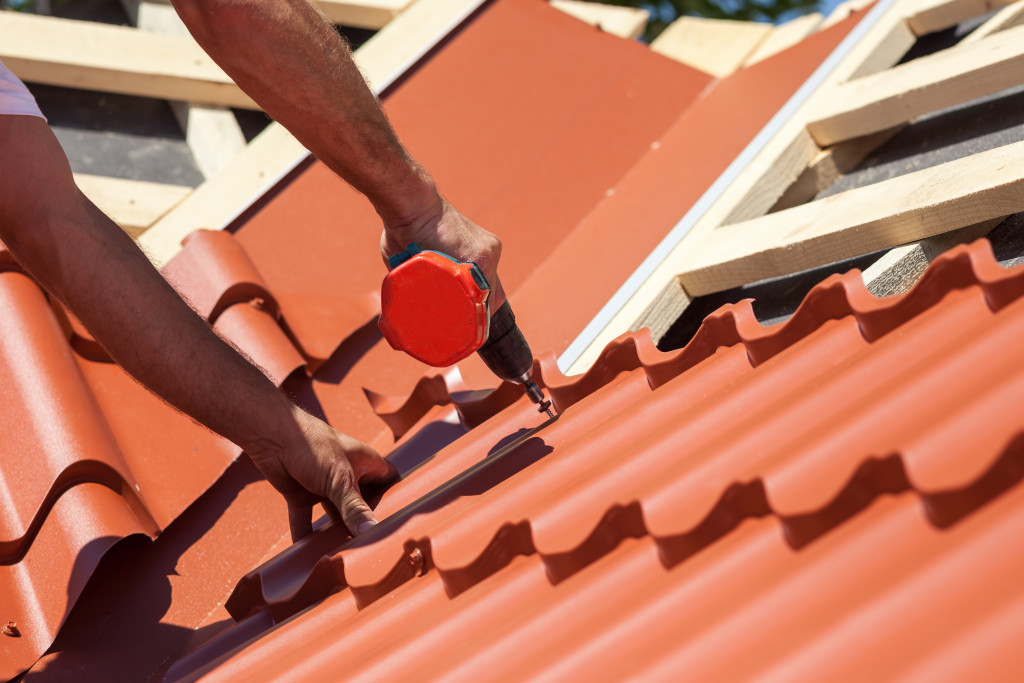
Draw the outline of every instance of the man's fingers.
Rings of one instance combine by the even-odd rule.
[[[354,485],[341,494],[341,500],[335,502],[346,526],[353,536],[363,533],[378,523],[376,516],[359,494]]]
[[[300,540],[312,532],[312,505],[294,505],[289,503],[288,510],[289,525],[293,544]]]

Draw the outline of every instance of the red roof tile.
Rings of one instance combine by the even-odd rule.
[[[1021,454],[1024,426],[1014,399],[1024,392],[1019,336],[1024,330],[1024,268],[1003,271],[984,240],[941,256],[907,296],[879,301],[867,292],[857,272],[832,277],[813,289],[791,321],[766,329],[756,322],[748,301],[719,310],[684,350],[661,354],[642,336],[623,337],[580,379],[563,379],[549,357],[540,368],[561,413],[546,426],[526,399],[507,407],[412,471],[384,495],[377,509],[383,524],[351,542],[335,528],[324,528],[244,578],[227,604],[240,624],[181,661],[170,675],[186,675],[214,662],[217,678],[316,678],[341,670],[354,679],[484,675],[500,662],[517,678],[688,674],[714,680],[754,676],[857,679],[900,671],[1009,671],[1021,663],[1018,649],[1003,636],[982,651],[971,645],[1014,618],[1019,591],[1013,541],[1024,527]],[[509,449],[512,436],[529,437]]]
[[[28,667],[48,646],[104,551],[124,536],[141,533],[154,536],[219,477],[238,450],[166,406],[109,363],[90,361],[73,353],[67,335],[41,289],[20,271],[0,272],[0,395],[5,409],[0,413],[0,431],[4,433],[3,470],[4,565],[0,571],[0,590],[5,608],[3,620],[17,622],[21,637],[0,639],[0,675],[11,677]]]
[[[45,621],[45,630],[2,645],[24,648],[6,662],[24,669],[48,642],[106,549],[125,534],[168,529],[151,545],[118,547],[39,669],[52,676],[145,677],[173,663],[186,640],[199,647],[173,671],[184,674],[256,635],[345,582],[354,585],[263,640],[230,666],[246,667],[264,653],[258,676],[317,669],[317,656],[334,657],[333,647],[276,650],[293,633],[311,645],[307,625],[355,620],[372,653],[394,646],[388,620],[366,623],[389,605],[411,635],[432,617],[409,606],[434,601],[453,625],[490,625],[494,647],[514,647],[495,627],[485,605],[519,598],[523,580],[588,617],[561,588],[590,575],[596,586],[614,577],[586,574],[611,562],[642,562],[651,595],[669,579],[656,553],[680,552],[695,540],[653,540],[638,518],[675,512],[654,494],[642,516],[637,498],[613,502],[592,492],[619,482],[646,494],[675,478],[630,476],[611,443],[647,423],[655,435],[679,421],[679,407],[754,372],[741,348],[728,348],[729,310],[707,324],[724,328],[676,355],[662,356],[641,339],[622,340],[582,379],[560,377],[548,353],[540,374],[566,415],[508,453],[497,452],[541,419],[510,387],[471,393],[455,373],[416,385],[425,367],[387,348],[373,323],[383,265],[365,256],[376,249],[379,222],[366,202],[315,163],[260,209],[236,234],[195,234],[168,270],[200,311],[311,411],[320,411],[342,429],[383,449],[408,477],[383,498],[380,512],[392,519],[377,535],[335,555],[346,535],[327,527],[240,583],[231,603],[237,614],[253,615],[232,627],[220,605],[236,578],[285,542],[284,506],[246,461],[236,463],[209,493],[173,523],[233,459],[237,451],[169,409],[128,379],[74,321],[15,342],[20,353],[48,338],[71,362],[52,384],[70,392],[68,374],[81,376],[95,438],[115,441],[127,466],[114,461],[102,485],[76,483],[49,504],[21,502],[44,522],[23,561],[5,567],[12,577],[0,594],[25,599],[25,625]],[[709,78],[634,45],[602,34],[531,0],[501,0],[493,4],[390,96],[386,105],[403,138],[462,210],[504,236],[503,277],[538,352],[562,346],[566,297],[580,297],[578,316],[633,266],[627,253],[611,264],[593,260],[595,237],[615,223],[612,203],[646,202],[642,173],[671,158],[680,179],[672,188],[691,204],[735,151],[694,163],[679,135],[681,116],[714,122],[750,85],[716,86],[698,112]],[[781,103],[803,78],[772,79],[796,68],[810,70],[853,24],[848,23],[759,68],[760,97]],[[582,461],[592,478],[578,482],[577,498],[564,498],[565,520],[524,512],[523,480],[572,491],[572,476]],[[763,332],[741,307],[731,333],[754,347],[782,354],[820,332]],[[749,137],[775,110],[747,106],[734,125]],[[15,296],[18,317],[49,309],[37,290]],[[728,488],[709,485],[703,493],[713,521],[734,510],[713,498]],[[593,295],[572,290],[572,279],[598,262],[599,266]],[[56,454],[33,496],[46,497],[48,479],[66,472]],[[471,364],[463,367],[469,387],[494,385]],[[102,447],[67,457],[69,462],[104,460]],[[741,486],[739,496],[756,510],[765,500]],[[671,157],[648,151],[656,139],[675,151]],[[131,507],[131,482],[140,483],[142,505]],[[641,536],[601,558],[624,535]],[[49,372],[58,361],[16,367]],[[116,616],[97,625],[91,617],[102,609]],[[24,288],[24,275],[3,273],[3,278]],[[34,557],[45,557],[56,573],[40,570]],[[19,443],[32,449],[37,435],[28,432]],[[610,438],[607,446],[594,439],[595,426]],[[431,639],[409,641],[430,654]],[[526,611],[543,608],[532,598],[519,606]],[[564,500],[560,489],[538,504]],[[20,402],[39,380],[29,377]],[[14,408],[3,418],[21,426]],[[801,319],[820,322],[817,308]],[[459,615],[470,598],[478,607]],[[638,406],[659,406],[649,417]],[[553,587],[544,572],[563,580]]]

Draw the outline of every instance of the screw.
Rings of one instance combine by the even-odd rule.
[[[21,635],[17,625],[15,621],[9,621],[2,629],[3,634],[12,637],[18,637]]]
[[[408,554],[408,560],[416,572],[422,574],[424,567],[424,557],[422,551],[418,548],[413,548]]]

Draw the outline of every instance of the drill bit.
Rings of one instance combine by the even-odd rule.
[[[537,384],[530,379],[529,375],[524,375],[523,382],[526,393],[533,402],[538,405],[538,412],[546,412],[551,419],[555,419],[555,415],[551,408],[551,401],[546,399],[543,392]]]

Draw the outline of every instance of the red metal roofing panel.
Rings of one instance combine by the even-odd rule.
[[[232,581],[285,540],[283,505],[265,483],[248,481],[236,463],[213,490],[150,546],[118,548],[51,654],[35,668],[53,676],[146,677],[175,660],[186,641],[200,648],[175,671],[185,673],[266,629],[346,580],[357,589],[337,594],[361,634],[375,632],[363,622],[390,599],[420,590],[418,600],[437,599],[453,624],[460,624],[463,595],[482,601],[475,622],[493,628],[475,634],[500,649],[513,642],[494,629],[488,580],[527,612],[541,606],[517,593],[523,580],[555,593],[555,602],[578,608],[560,589],[599,566],[623,534],[640,536],[648,559],[676,546],[644,530],[635,498],[615,507],[600,492],[611,486],[605,468],[619,453],[600,450],[575,489],[567,474],[587,459],[593,425],[604,423],[610,440],[633,419],[657,432],[680,419],[666,407],[649,416],[625,412],[623,405],[661,405],[650,391],[690,366],[686,389],[674,388],[675,411],[751,371],[746,355],[726,348],[708,360],[698,344],[684,354],[663,358],[641,340],[625,340],[609,349],[596,371],[570,381],[553,372],[553,356],[545,356],[540,373],[566,416],[507,453],[501,449],[541,419],[509,386],[471,392],[455,372],[425,382],[407,399],[424,367],[386,348],[373,322],[383,266],[365,256],[377,249],[377,218],[363,201],[320,166],[313,165],[232,236],[199,232],[167,271],[201,312],[310,410],[390,454],[408,478],[384,497],[380,509],[392,519],[381,540],[336,552],[346,536],[328,527],[240,583],[232,605],[254,616],[231,628],[221,604]],[[695,100],[708,79],[635,45],[600,34],[531,0],[502,0],[487,10],[389,98],[388,111],[412,149],[459,206],[506,237],[503,277],[510,289],[519,284]],[[88,454],[49,453],[31,495],[50,503],[11,502],[24,529],[26,509],[44,521],[22,561],[8,566],[12,579],[0,595],[24,599],[24,576],[36,582],[38,602],[24,601],[25,624],[45,622],[42,630],[12,642],[23,649],[11,661],[23,668],[46,644],[109,544],[128,533],[154,533],[179,515],[233,459],[237,450],[168,409],[122,374],[74,320],[46,319],[47,303],[12,272],[16,316],[43,316],[32,341],[54,339],[53,357],[12,367],[28,389],[37,385],[75,394],[56,406],[74,415],[80,405],[89,407],[82,443],[114,443],[113,449],[89,446]],[[79,482],[57,497],[46,480],[67,476],[66,460],[106,486]],[[617,477],[648,497],[655,512],[659,481],[615,470]],[[524,510],[523,481],[556,489],[533,510]],[[257,673],[300,672],[306,664],[283,657]],[[529,317],[562,315],[565,302],[551,298]],[[383,620],[374,652],[400,645]],[[570,274],[577,262],[560,251],[549,268]],[[748,349],[764,345],[740,311]],[[432,616],[423,613],[406,624],[410,639]],[[473,667],[473,659],[441,658],[437,672],[454,663]],[[651,564],[651,597],[666,570]],[[828,51],[818,45],[796,61],[816,61]],[[412,661],[381,662],[368,657],[364,666],[412,666]],[[30,449],[39,436],[28,429],[18,442]],[[317,609],[305,616],[331,621],[342,617]],[[117,615],[99,625],[90,620],[100,611]],[[728,313],[708,324],[729,331]],[[44,572],[37,558],[62,558]],[[323,664],[311,649],[308,672]],[[322,657],[341,656],[325,644]],[[414,650],[435,641],[409,641]],[[453,94],[437,105],[437,91]],[[537,667],[550,660],[535,652]]]
[[[388,112],[415,153],[432,168],[445,191],[471,213],[492,206],[509,220],[504,276],[512,284],[532,269],[537,251],[515,246],[519,232],[552,246],[702,91],[709,78],[633,44],[602,34],[533,0],[502,0],[489,7],[388,99]],[[4,475],[24,467],[6,509],[10,577],[0,592],[23,636],[0,639],[9,676],[26,667],[47,647],[105,551],[123,536],[165,530],[230,465],[238,450],[165,406],[115,367],[81,324],[50,304],[25,276],[12,272],[0,275],[9,306],[3,310],[4,390],[12,392],[2,418],[12,437]],[[375,258],[378,220],[365,203],[323,168],[314,165],[242,228],[237,241],[227,234],[197,233],[165,272],[204,317],[300,400],[358,437],[389,449],[395,440],[368,403],[363,385],[385,392],[409,391],[424,367],[385,348],[373,323],[383,266]],[[182,644],[180,630],[203,626],[233,582],[283,539],[283,513],[271,493],[256,524],[276,531],[253,535],[253,544],[237,544],[245,525],[237,518],[228,525],[235,540],[217,544],[207,539],[221,520],[179,522],[195,531],[191,546],[179,547],[165,535],[153,544],[115,549],[114,558],[129,558],[139,577],[104,570],[52,653],[37,667],[57,676],[111,670],[87,653],[110,647],[110,639],[132,642],[131,615],[148,625],[138,631],[167,644],[130,648],[122,669],[148,676]],[[464,426],[428,409],[423,430],[416,430],[404,461],[408,466],[466,432]],[[162,576],[187,554],[211,558],[228,579],[204,581],[199,568],[166,600]],[[120,602],[117,620],[99,630],[88,615]],[[245,560],[224,561],[227,549],[259,549]],[[533,194],[544,199],[516,210],[501,208]],[[565,188],[554,195],[546,186],[558,178]],[[119,595],[132,586],[131,604]],[[592,141],[598,132],[607,136],[600,146]],[[439,106],[437,91],[451,93]]]
[[[20,635],[0,637],[0,676],[12,677],[28,667],[47,649],[105,552],[123,537],[141,533],[154,538],[215,482],[238,455],[238,449],[165,404],[111,363],[102,348],[25,274],[11,268],[0,272],[0,396],[3,400],[0,424],[4,437],[2,480],[3,535],[0,540],[5,562],[0,575],[0,601],[4,606],[3,623],[14,622]],[[280,383],[305,361],[277,323],[276,301],[263,289],[258,275],[231,235],[197,235],[176,262],[178,284],[208,305],[203,314],[217,316],[214,327]],[[215,263],[223,271],[221,279],[210,265]]]
[[[1024,330],[1024,267],[1005,272],[984,240],[939,257],[910,294],[880,301],[867,292],[857,272],[832,277],[815,287],[789,322],[766,328],[757,323],[748,300],[713,313],[686,349],[659,353],[645,336],[626,336],[611,345],[587,376],[564,379],[547,357],[539,372],[560,410],[559,419],[545,425],[526,399],[495,409],[494,416],[410,471],[379,502],[380,527],[353,541],[333,526],[322,529],[241,580],[227,607],[241,622],[179,662],[171,677],[210,672],[219,677],[310,679],[341,671],[353,679],[488,675],[499,662],[507,676],[553,678],[686,675],[713,680],[753,677],[832,679],[976,670],[987,677],[1020,670],[1020,651],[1001,629],[1019,624],[1018,537],[1024,526],[1024,420],[1016,406],[1024,392],[1024,352],[1016,341]]]

